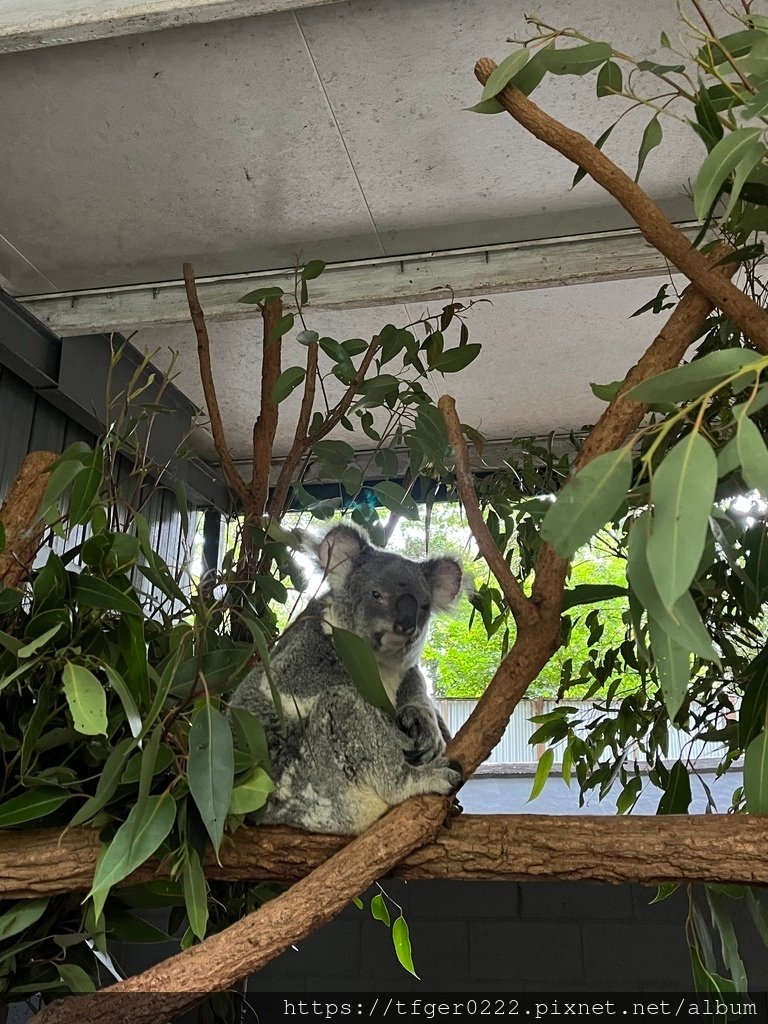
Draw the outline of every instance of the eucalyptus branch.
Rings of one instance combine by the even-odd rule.
[[[759,351],[768,355],[768,318],[758,305],[728,280],[717,274],[705,255],[694,248],[684,234],[675,227],[642,189],[583,135],[565,126],[546,113],[514,86],[508,84],[497,97],[506,110],[532,134],[582,168],[620,203],[634,219],[644,237],[681,272],[716,306],[722,309],[741,329]],[[495,61],[483,57],[475,66],[476,77],[484,85],[496,67]]]
[[[278,423],[278,405],[273,396],[273,388],[281,373],[282,361],[282,337],[270,337],[283,314],[283,302],[279,299],[267,299],[262,306],[263,335],[260,401],[259,414],[253,428],[252,476],[248,507],[257,516],[264,515],[269,495],[269,479],[273,445]]]
[[[445,422],[449,441],[454,453],[456,467],[456,482],[469,524],[480,551],[494,575],[511,610],[518,628],[534,625],[538,617],[535,607],[526,596],[520,584],[510,570],[500,550],[494,542],[483,517],[473,484],[468,449],[461,430],[461,425],[456,410],[454,399],[447,394],[439,399],[438,406]]]
[[[227,481],[242,502],[247,508],[249,496],[248,488],[236,467],[228,446],[218,403],[212,371],[210,352],[210,342],[203,311],[198,298],[193,267],[191,263],[184,263],[183,268],[185,287],[190,313],[197,337],[197,346],[202,385],[213,437],[214,445]]]

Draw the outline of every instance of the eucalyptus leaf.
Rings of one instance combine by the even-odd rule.
[[[554,760],[554,750],[550,747],[545,750],[539,758],[533,781],[531,792],[527,802],[535,800],[541,792],[549,777]]]
[[[521,49],[512,53],[499,64],[490,75],[483,89],[481,102],[491,99],[500,93],[517,73],[521,70],[530,58],[530,52],[526,49]]]
[[[618,450],[602,454],[590,462],[565,484],[558,494],[554,503],[547,512],[541,526],[541,536],[563,557],[570,557],[600,529],[608,522],[624,499],[631,483],[632,471],[632,450],[626,446]]]
[[[246,780],[233,787],[228,808],[230,814],[249,814],[261,808],[266,802],[269,795],[276,788],[264,768],[256,767]]]
[[[308,262],[304,267],[302,271],[302,278],[306,281],[313,280],[319,277],[325,269],[327,264],[324,261],[317,259]]]
[[[377,498],[386,508],[411,520],[419,520],[420,516],[418,506],[414,499],[408,494],[402,486],[392,481],[384,481],[374,486],[373,491]]]
[[[692,798],[689,773],[682,761],[677,760],[670,770],[668,781],[658,806],[657,814],[687,814]]]
[[[189,749],[187,773],[190,792],[217,853],[222,839],[233,787],[234,763],[232,732],[226,718],[207,700],[194,717],[189,734]]]
[[[705,219],[729,176],[751,149],[761,135],[761,128],[739,128],[725,135],[713,148],[705,159],[698,173],[693,189],[694,210],[697,218],[701,221]]]
[[[654,503],[654,513],[647,551],[648,564],[657,590],[667,609],[672,609],[677,601],[688,589],[693,580],[704,549],[717,481],[717,460],[709,443],[697,432],[692,432],[670,450],[654,474],[651,487],[651,496]]]
[[[15,797],[0,803],[0,828],[21,824],[44,817],[61,807],[69,798],[69,794],[56,787],[48,786],[40,786],[28,790]]]
[[[23,899],[18,901],[9,909],[0,915],[0,942],[4,942],[9,938],[19,933],[39,920],[45,912],[50,902],[48,898],[39,898],[37,899]]]
[[[644,131],[638,155],[638,164],[634,181],[638,181],[647,157],[652,150],[660,145],[662,141],[663,131],[658,116],[654,116],[647,125]]]
[[[62,677],[64,691],[75,728],[80,733],[87,735],[106,735],[107,729],[106,697],[103,686],[93,673],[86,667],[67,660],[64,666]]]
[[[402,914],[393,922],[392,929],[392,938],[397,958],[400,963],[410,974],[419,979],[415,971],[413,963],[411,946],[408,926]]]
[[[478,343],[461,346],[437,354],[434,359],[430,360],[429,368],[445,374],[458,372],[470,364],[479,354],[482,346]]]
[[[269,299],[279,298],[284,294],[283,289],[276,287],[263,287],[249,292],[237,301],[241,303],[252,304],[262,303]]]
[[[629,396],[641,402],[682,402],[698,398],[728,378],[738,373],[761,359],[760,354],[746,349],[735,348],[717,350],[692,362],[661,373],[644,381],[630,389]]]
[[[768,814],[768,731],[764,730],[752,740],[746,749],[744,756],[743,783],[747,809],[752,814]]]
[[[273,385],[271,395],[273,401],[276,405],[283,401],[304,381],[306,373],[305,368],[296,366],[290,367],[283,371]]]
[[[584,75],[595,69],[613,56],[613,50],[609,43],[595,42],[568,48],[558,49],[554,48],[541,50],[539,55],[543,65],[548,72],[558,75]]]
[[[736,440],[736,446],[742,475],[748,487],[758,491],[762,496],[768,496],[768,451],[760,429],[744,414],[738,421]]]
[[[690,659],[688,649],[678,644],[650,614],[648,620],[651,650],[653,655],[660,685],[670,721],[674,720],[685,698],[690,682]]]
[[[394,707],[382,683],[378,664],[371,648],[363,639],[347,630],[332,626],[332,638],[335,649],[352,681],[368,703],[394,716]]]
[[[104,851],[97,864],[92,887],[88,894],[92,899],[96,918],[101,914],[111,887],[133,872],[154,854],[170,832],[176,818],[176,805],[172,796],[168,793],[148,797],[145,803],[135,805]]]
[[[370,911],[373,918],[383,923],[389,928],[391,923],[390,916],[386,904],[381,893],[377,893],[372,899],[370,905]]]
[[[187,848],[182,873],[182,880],[185,904],[190,927],[194,935],[201,940],[205,937],[208,920],[208,887],[198,854],[194,849]]]
[[[623,83],[622,72],[620,67],[614,60],[608,60],[600,69],[597,78],[596,92],[598,97],[610,95],[614,95],[621,92]]]

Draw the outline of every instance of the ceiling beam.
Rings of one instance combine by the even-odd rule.
[[[192,24],[199,24],[286,11],[339,2],[339,0],[128,0],[26,0],[19,0],[4,12],[0,4],[0,54],[85,42],[100,39],[143,33]]]
[[[635,229],[408,256],[331,264],[319,278],[311,283],[309,309],[332,309],[361,308],[405,302],[450,301],[452,296],[466,296],[660,275],[669,269],[665,260]],[[58,335],[134,330],[146,327],[187,322],[189,315],[183,281],[148,284],[19,297],[17,301]],[[248,290],[278,285],[286,291],[286,309],[293,305],[293,270],[280,270],[198,279],[199,297],[209,322],[251,318],[259,314],[257,307],[237,302]],[[683,224],[684,233],[693,238],[697,227]]]

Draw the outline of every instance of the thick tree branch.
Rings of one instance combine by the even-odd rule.
[[[278,406],[272,395],[274,386],[281,373],[282,337],[270,338],[270,334],[281,319],[283,311],[283,302],[279,299],[267,299],[262,308],[263,333],[260,402],[260,411],[253,428],[253,457],[248,511],[254,516],[262,516],[266,510],[269,493],[269,480],[273,445],[278,423]]]
[[[520,584],[514,576],[488,530],[474,490],[468,450],[462,434],[460,421],[456,411],[455,402],[451,396],[445,395],[439,399],[438,407],[445,421],[449,442],[454,453],[456,482],[472,533],[484,558],[491,569],[507,601],[518,627],[534,625],[538,617],[535,607],[526,596]]]
[[[184,263],[183,268],[185,286],[190,313],[196,333],[201,380],[215,448],[227,482],[245,507],[247,505],[249,494],[247,486],[234,464],[226,439],[213,378],[210,354],[210,343],[203,311],[198,298],[193,268],[190,263]]]
[[[763,816],[731,815],[681,816],[560,816],[526,815],[462,815],[449,830],[441,830],[434,841],[410,853],[391,869],[390,876],[409,880],[431,878],[520,880],[587,879],[620,883],[698,882],[768,884],[768,820]],[[16,833],[0,832],[0,897],[8,899],[35,898],[89,889],[99,849],[98,830],[79,828],[60,835],[58,828]],[[304,877],[350,843],[349,838],[306,833],[296,829],[263,826],[243,829],[222,847],[220,861],[210,854],[204,867],[210,880],[293,883]],[[151,862],[125,880],[127,885],[163,876],[159,863]]]
[[[37,451],[26,456],[0,510],[0,520],[5,532],[5,548],[0,554],[0,584],[9,587],[16,587],[25,579],[38,550],[46,524],[37,518],[48,481],[49,469],[58,456],[46,451]]]
[[[691,281],[713,304],[725,312],[742,330],[760,352],[768,355],[768,318],[765,312],[741,290],[715,272],[705,256],[694,248],[687,239],[664,215],[659,208],[637,184],[583,135],[568,128],[546,113],[518,89],[509,85],[496,97],[509,113],[532,134],[582,168],[627,210],[646,239]],[[484,85],[497,66],[490,58],[482,58],[475,64],[475,75]]]

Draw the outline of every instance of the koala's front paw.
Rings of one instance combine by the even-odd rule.
[[[411,744],[404,749],[406,761],[410,764],[416,766],[427,764],[441,755],[445,748],[445,742],[440,732],[435,715],[428,709],[415,704],[401,706],[396,715],[396,726],[410,739]]]
[[[460,764],[456,761],[445,758],[441,758],[434,764],[435,786],[435,792],[446,795],[455,791],[464,781],[463,771]]]

